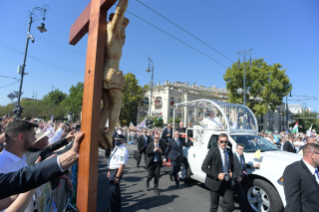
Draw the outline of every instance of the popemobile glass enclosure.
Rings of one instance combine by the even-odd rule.
[[[173,123],[175,123],[175,115],[181,111],[179,110],[184,110],[185,113],[192,115],[186,119],[191,122],[195,125],[201,125],[208,129],[215,129],[221,131],[228,131],[229,133],[236,132],[258,132],[257,121],[252,111],[247,107],[243,105],[221,102],[205,99],[198,99],[198,100],[176,103],[173,115]],[[212,124],[205,125],[202,121],[206,119],[212,122]]]

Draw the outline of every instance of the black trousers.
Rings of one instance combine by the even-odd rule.
[[[120,185],[120,181],[122,177],[122,176],[120,177],[119,182],[118,184],[114,184],[114,179],[116,175],[118,170],[116,169],[114,170],[110,170],[110,176],[109,180],[110,186],[110,193],[111,211],[114,212],[120,212],[121,210],[121,196]]]
[[[175,182],[176,185],[179,185],[179,183],[177,175],[180,170],[182,160],[181,162],[180,157],[176,157],[178,158],[175,160],[171,160],[172,170],[171,174],[173,175]]]
[[[237,194],[238,199],[240,207],[241,212],[247,212],[246,205],[246,201],[244,193],[241,187],[241,183],[237,182],[235,182],[232,187],[234,194]]]
[[[149,184],[149,183],[152,179],[154,176],[154,188],[158,188],[159,183],[160,171],[161,165],[158,161],[158,163],[153,163],[153,164],[149,166],[148,171],[147,184]]]
[[[224,179],[221,183],[220,188],[216,191],[214,191],[210,190],[211,203],[210,212],[217,212],[219,203],[219,196],[223,196],[221,203],[223,210],[223,212],[230,212],[234,210],[234,197],[233,192],[230,185],[230,182],[226,182]]]
[[[137,166],[139,166],[141,161],[142,156],[144,155],[144,161],[146,166],[146,160],[145,147],[144,149],[140,151],[141,156],[137,162]]]

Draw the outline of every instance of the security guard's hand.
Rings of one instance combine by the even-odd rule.
[[[233,174],[229,168],[229,177],[232,178]]]
[[[114,178],[114,184],[118,184],[119,183],[119,179],[118,178]]]
[[[226,173],[222,173],[218,174],[218,179],[220,180],[224,180]]]
[[[238,177],[237,178],[237,182],[241,182],[243,179],[244,178]]]

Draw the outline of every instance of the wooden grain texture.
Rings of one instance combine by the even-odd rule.
[[[96,211],[97,198],[98,160],[99,136],[100,110],[104,61],[104,56],[106,40],[106,10],[100,10],[100,0],[92,0],[90,10],[89,32],[88,39],[86,63],[84,85],[82,111],[82,117],[81,130],[85,132],[85,138],[81,145],[79,163],[77,191],[77,210],[81,212],[87,212]]]
[[[74,23],[71,27],[69,39],[69,44],[74,45],[76,45],[89,30],[90,13],[91,9],[91,2],[88,3],[88,4],[81,14]],[[100,6],[101,10],[106,11],[107,11],[114,5],[117,0],[100,0]]]

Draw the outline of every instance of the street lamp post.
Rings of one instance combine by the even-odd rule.
[[[252,64],[251,61],[251,52],[253,49],[254,48],[247,50],[245,50],[240,52],[236,52],[238,53],[238,66],[237,66],[239,69],[240,65],[239,55],[242,54],[244,59],[244,72],[243,87],[244,87],[243,92],[244,90],[243,104],[246,105],[246,69],[245,65],[246,59],[245,61],[246,55],[249,51],[250,53],[250,62],[249,64],[250,68]]]
[[[150,89],[150,96],[149,100],[150,98],[149,105],[149,112],[148,125],[152,125],[151,115],[152,115],[151,111],[152,107],[152,100],[153,84],[154,68],[154,63],[150,56],[148,58],[148,70],[147,68],[146,72],[149,73],[151,72],[151,76]],[[152,126],[148,126],[149,128]]]
[[[286,131],[289,131],[288,118],[289,111],[287,101],[288,94],[286,97]],[[292,97],[291,92],[290,93],[290,97]]]
[[[33,96],[34,100],[34,104],[33,117],[34,119],[35,113],[35,108],[36,102],[37,94],[34,90]],[[34,94],[35,94],[35,95],[34,96]],[[34,97],[35,97],[35,98],[34,99]]]
[[[32,23],[40,19],[43,19],[44,22],[45,18],[45,14],[49,12],[50,11],[50,7],[46,4],[45,5],[44,3],[43,8],[39,7],[36,7],[31,10],[33,11],[29,11],[29,22],[27,38],[25,51],[23,63],[21,69],[21,75],[19,91],[18,96],[17,105],[15,109],[12,111],[14,112],[16,117],[20,118],[22,111],[22,109],[20,103],[22,87],[24,74],[25,74],[25,70],[27,54],[29,41],[31,38],[31,40],[33,44],[35,40],[34,38],[30,33],[31,25]],[[47,31],[43,22],[41,25],[42,26],[37,27],[40,31],[41,33]],[[37,10],[43,18],[40,18],[38,19]]]

